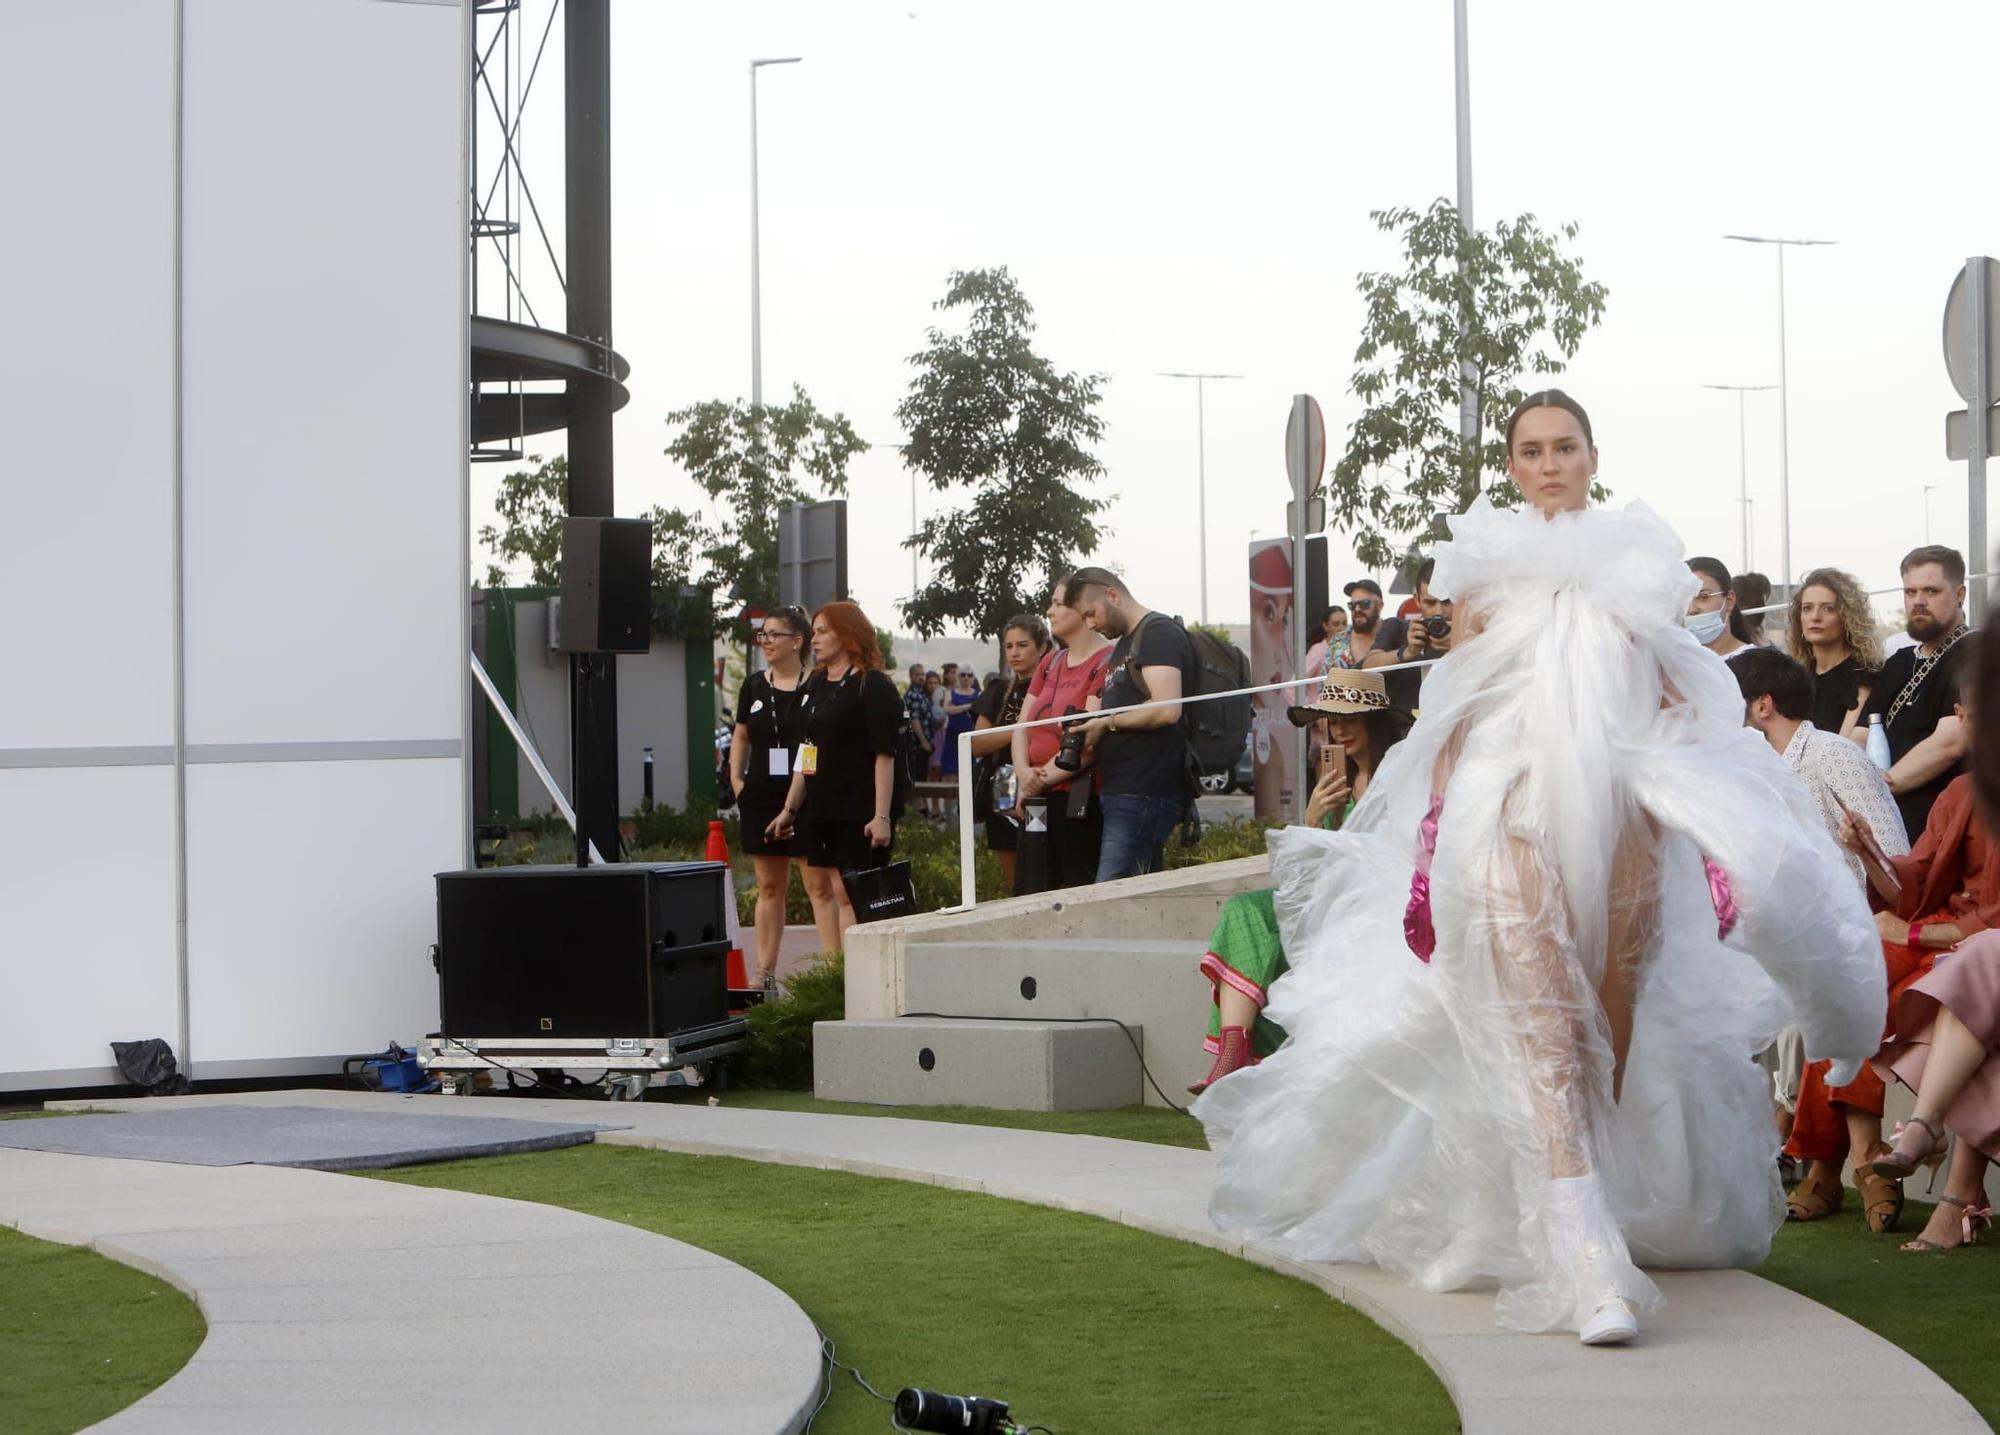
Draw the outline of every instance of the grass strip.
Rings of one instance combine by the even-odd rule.
[[[1903,1349],[1964,1395],[1988,1422],[2000,1428],[2000,1364],[1993,1357],[1990,1333],[2000,1325],[2000,1263],[1992,1246],[1983,1244],[1943,1253],[1904,1253],[1897,1248],[1922,1230],[1932,1208],[1911,1200],[1896,1234],[1870,1233],[1857,1206],[1822,1221],[1786,1224],[1777,1234],[1771,1257],[1755,1273],[1833,1309]]]
[[[194,1353],[206,1330],[195,1303],[171,1285],[84,1248],[44,1242],[0,1226],[0,1425],[12,1435],[78,1431],[118,1412],[176,1373]]]
[[[1409,1348],[1315,1288],[1218,1252],[1087,1216],[924,1185],[742,1160],[588,1144],[565,1150],[395,1170],[380,1179],[556,1204],[664,1234],[710,1250],[765,1277],[790,1295],[876,1387],[890,1394],[904,1385],[1005,1399],[1023,1424],[1040,1423],[1063,1435],[1092,1431],[1446,1431],[1458,1428],[1455,1410],[1437,1379]],[[815,1430],[829,1434],[887,1429],[889,1413],[842,1374]],[[744,1379],[755,1379],[756,1351],[740,1351]]]
[[[818,1100],[808,1092],[732,1088],[719,1098],[721,1107],[802,1112],[826,1115],[884,1117],[1088,1135],[1196,1149],[1208,1149],[1201,1126],[1194,1118],[1162,1107],[1136,1106],[1090,1111],[1044,1112],[999,1110],[965,1106],[888,1106]],[[683,1095],[677,1092],[670,1098],[673,1104],[705,1104],[707,1096],[698,1090]]]

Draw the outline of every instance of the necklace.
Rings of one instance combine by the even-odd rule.
[[[1884,720],[1885,727],[1893,724],[1901,710],[1914,695],[1935,666],[1969,631],[1968,626],[1961,621],[1936,652],[1919,663],[1910,680],[1897,696]]]

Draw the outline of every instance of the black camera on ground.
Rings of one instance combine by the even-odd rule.
[[[898,1393],[894,1403],[894,1417],[899,1429],[928,1432],[971,1432],[975,1435],[1005,1435],[1017,1429],[1009,1417],[1009,1406],[1005,1402],[973,1396],[961,1397],[906,1387]]]
[[[1086,739],[1080,723],[1069,723],[1060,729],[1059,749],[1053,760],[1053,765],[1060,770],[1073,773],[1082,770]],[[1072,706],[1065,710],[1064,717],[1072,717],[1080,713],[1082,709]]]

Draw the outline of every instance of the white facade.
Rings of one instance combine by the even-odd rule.
[[[109,1041],[166,1037],[198,1079],[311,1072],[435,1027],[433,873],[466,865],[466,452],[466,11],[449,0],[0,0],[0,334],[0,420],[10,446],[0,571],[17,600],[10,679],[0,697],[0,1090],[114,1081]]]

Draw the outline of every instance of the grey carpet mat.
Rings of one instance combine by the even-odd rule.
[[[623,1126],[489,1117],[354,1112],[312,1107],[210,1105],[161,1110],[0,1122],[0,1146],[64,1153],[204,1165],[261,1164],[333,1171],[383,1168],[472,1157],[558,1149],[591,1141],[598,1130],[628,1129]]]

